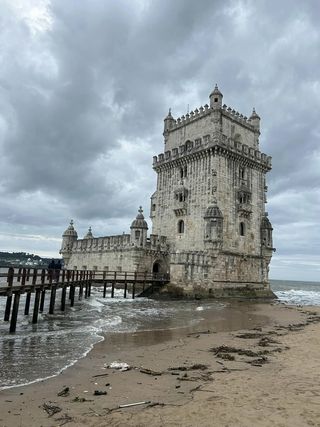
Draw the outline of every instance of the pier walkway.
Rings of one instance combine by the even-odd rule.
[[[49,294],[49,314],[53,314],[56,308],[57,290],[61,288],[59,310],[63,312],[66,308],[66,303],[68,300],[72,308],[77,294],[79,300],[90,297],[92,287],[99,287],[103,289],[103,297],[106,298],[107,294],[107,290],[110,290],[110,297],[114,298],[115,289],[121,289],[123,292],[123,297],[127,298],[130,292],[132,298],[143,296],[149,296],[164,285],[169,282],[169,275],[159,275],[158,273],[136,272],[100,271],[82,270],[63,270],[15,267],[1,267],[0,278],[0,297],[6,297],[4,317],[4,321],[9,323],[9,331],[13,334],[16,330],[21,295],[25,295],[24,304],[24,315],[29,315],[31,303],[31,299],[33,299],[32,322],[35,325],[38,321],[38,314],[44,312],[45,300],[47,293]]]

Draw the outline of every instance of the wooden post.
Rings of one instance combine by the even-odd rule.
[[[65,285],[63,285],[61,297],[61,311],[65,311],[65,305],[66,295],[67,289]]]
[[[26,293],[25,307],[24,314],[25,315],[29,315],[29,311],[31,298],[31,292],[32,291]]]
[[[107,286],[106,280],[104,280],[103,294],[103,298],[106,298],[106,294]]]
[[[127,272],[125,272],[125,276],[124,291],[124,298],[128,297],[127,296]]]
[[[114,294],[115,284],[116,283],[112,282],[111,294],[111,298],[114,298]]]
[[[63,270],[62,273],[62,286],[61,301],[61,305],[60,307],[61,311],[65,311],[65,304],[67,288],[66,283],[66,270]]]
[[[70,300],[70,306],[73,307],[74,305],[75,289],[75,285],[73,284],[71,285],[70,286],[70,294],[69,292]]]
[[[35,324],[37,323],[38,319],[39,305],[40,299],[41,289],[36,289],[35,294],[34,306],[33,310],[33,314],[32,323]]]
[[[54,310],[56,293],[56,284],[55,286],[52,282],[53,278],[52,269],[51,271],[49,270],[50,271],[49,278],[49,284],[51,288],[50,299],[49,310],[49,314],[54,314]]]
[[[70,273],[71,275],[71,282],[69,289],[69,298],[71,301],[72,293],[72,286],[71,284],[73,284],[75,280],[75,270],[72,270],[72,273]]]
[[[81,300],[83,295],[83,273],[85,272],[81,271],[80,272],[80,277],[79,292],[78,299]]]
[[[91,295],[91,289],[93,277],[95,276],[95,273],[91,271],[90,272],[90,278],[88,286],[88,297],[92,296]]]
[[[45,281],[46,273],[45,269],[42,269],[41,274],[41,298],[39,311],[42,312],[43,312],[44,308],[45,296]]]
[[[18,291],[14,296],[14,300],[12,312],[11,316],[10,329],[10,333],[14,333],[16,331],[16,327],[18,312],[19,308],[20,294]]]
[[[25,286],[26,278],[27,274],[27,270],[24,268],[23,267],[22,274],[21,286]]]
[[[55,301],[56,295],[56,285],[52,285],[51,289],[50,300],[49,310],[49,314],[54,314]]]
[[[6,304],[4,319],[4,321],[9,321],[10,317],[11,308],[12,300],[12,295],[11,290],[9,295],[8,293]],[[12,287],[13,283],[14,275],[14,268],[10,267],[8,270],[7,279],[8,287]]]
[[[135,297],[135,281],[132,286],[132,299],[136,298]]]
[[[21,266],[18,270],[17,281],[20,282],[21,278],[22,269]]]

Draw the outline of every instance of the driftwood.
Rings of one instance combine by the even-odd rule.
[[[127,404],[125,404],[119,405],[119,408],[124,408],[136,406],[147,404],[149,404],[152,402],[150,401],[140,401],[142,402],[138,402]]]
[[[104,374],[98,374],[91,377],[93,378],[105,376],[108,376],[110,374],[106,373],[102,373]]]
[[[140,372],[148,375],[157,376],[161,376],[162,374],[162,372],[157,371],[153,371],[153,370],[146,368],[142,368],[142,366],[139,370]]]

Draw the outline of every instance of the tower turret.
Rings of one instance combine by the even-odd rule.
[[[92,233],[92,229],[91,226],[90,226],[86,235],[85,235],[83,239],[93,239],[94,237]]]
[[[69,226],[65,231],[62,236],[62,243],[61,248],[59,252],[62,256],[64,260],[65,266],[67,265],[69,260],[71,256],[73,243],[77,240],[78,236],[76,231],[74,228],[73,224],[73,220],[71,220]]]
[[[256,112],[254,107],[251,115],[249,119],[251,123],[251,124],[260,134],[260,117]]]
[[[170,108],[168,114],[164,120],[164,130],[163,135],[166,136],[167,134],[172,128],[175,122],[175,121],[171,113],[171,109]]]
[[[146,246],[147,238],[147,233],[148,227],[147,223],[144,218],[142,207],[140,205],[136,218],[132,223],[130,228],[131,230],[131,235],[130,240],[132,245],[141,247],[145,247]]]
[[[223,95],[218,88],[217,84],[216,84],[214,89],[211,93],[209,97],[210,101],[210,107],[216,110],[222,108],[222,103]]]
[[[261,244],[263,248],[273,250],[273,244],[272,233],[273,229],[266,212],[265,215],[262,219],[261,224]]]

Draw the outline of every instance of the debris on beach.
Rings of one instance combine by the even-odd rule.
[[[48,415],[48,417],[50,417],[62,411],[62,408],[58,407],[59,406],[48,404],[50,403],[44,403],[42,406],[42,407]]]
[[[69,396],[70,392],[70,391],[69,387],[65,387],[64,389],[60,391],[57,395],[61,397],[64,397]]]
[[[168,368],[169,371],[183,371],[200,370],[204,370],[208,369],[208,366],[203,364],[193,364],[195,365],[187,366],[181,366]]]
[[[161,376],[162,374],[162,372],[156,371],[154,371],[150,369],[141,367],[139,370],[140,372],[148,375],[157,376]]]
[[[73,402],[77,402],[81,403],[86,402],[90,402],[94,401],[91,399],[87,399],[83,397],[76,396],[73,400]]]
[[[93,394],[96,396],[105,395],[107,395],[107,392],[105,391],[95,390]]]
[[[55,418],[55,421],[59,422],[59,427],[64,425],[68,423],[73,421],[74,419],[67,414],[64,414],[63,416],[59,418]]]
[[[119,362],[115,361],[108,365],[107,364],[107,368],[112,369],[114,369],[122,371],[127,371],[131,369],[130,365],[124,362]]]
[[[127,404],[125,404],[119,405],[119,408],[124,408],[136,406],[145,404],[149,404],[152,402],[150,401],[140,401],[142,402],[138,402]]]

